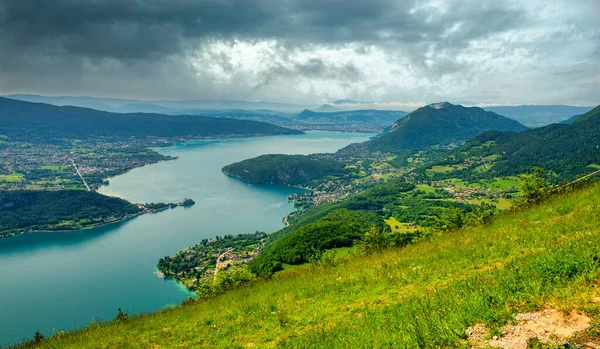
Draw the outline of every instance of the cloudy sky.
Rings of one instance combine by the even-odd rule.
[[[307,103],[322,103],[339,99],[351,99],[393,105],[415,105],[442,100],[465,103],[504,104],[573,104],[596,105],[600,103],[600,0],[524,0],[520,1],[468,0],[195,0],[0,0],[0,94],[29,93],[48,95],[79,95],[144,99],[236,99]]]

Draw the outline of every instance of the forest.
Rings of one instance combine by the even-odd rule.
[[[5,237],[23,232],[45,230],[77,230],[98,224],[120,220],[142,212],[141,208],[122,199],[102,195],[97,193],[80,190],[34,191],[16,190],[18,191],[0,191],[0,237]]]
[[[422,227],[443,228],[448,226],[453,215],[461,220],[471,213],[478,216],[484,216],[496,209],[491,206],[481,207],[477,205],[443,200],[447,197],[440,193],[425,192],[402,180],[394,180],[375,185],[362,193],[338,202],[319,205],[293,214],[289,218],[290,226],[268,236],[263,252],[248,264],[251,271],[259,276],[267,276],[282,269],[282,263],[299,264],[310,261],[312,256],[328,249],[353,245],[364,238],[365,233],[372,228],[389,233],[390,239],[400,241],[405,237],[409,240],[423,232],[419,229],[404,233],[392,233],[389,226],[384,223],[384,219],[392,217]]]
[[[345,168],[345,164],[335,160],[325,159],[314,156],[269,154],[261,156],[225,166],[222,170],[225,174],[238,178],[246,182],[256,184],[299,185],[304,185],[316,179],[321,179],[325,177],[338,177],[346,175],[348,172]]]
[[[367,142],[367,146],[373,151],[397,152],[407,149],[421,149],[433,146],[447,146],[457,142],[466,141],[486,131],[494,130],[516,132],[527,130],[527,128],[514,120],[476,107],[466,107],[445,102],[421,107],[396,122],[388,133]]]
[[[580,116],[569,124],[555,124],[519,133],[490,132],[482,134],[453,152],[456,162],[466,158],[498,155],[499,157],[489,172],[493,176],[515,175],[527,172],[535,165],[550,170],[556,174],[556,181],[562,181],[573,178],[586,172],[592,172],[590,165],[600,165],[600,105],[592,110]]]

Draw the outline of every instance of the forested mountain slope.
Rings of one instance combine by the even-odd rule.
[[[578,117],[569,124],[555,124],[519,133],[513,133],[491,132],[480,135],[455,152],[457,157],[482,157],[495,155],[499,158],[490,170],[490,174],[501,175],[517,174],[529,171],[532,166],[537,166],[553,171],[562,176],[571,178],[586,171],[587,166],[600,165],[600,105],[592,110]]]
[[[435,146],[445,146],[458,142],[468,140],[486,131],[505,131],[518,132],[528,129],[516,121],[483,109],[474,107],[469,108],[459,105],[454,105],[446,102],[427,105],[420,108],[394,123],[389,132],[367,143],[371,150],[396,152],[408,149],[420,149]]]

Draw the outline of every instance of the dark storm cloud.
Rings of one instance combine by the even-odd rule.
[[[356,91],[388,90],[378,92],[381,97],[397,93],[393,75],[412,74],[419,80],[434,85],[422,88],[432,92],[438,87],[437,80],[450,76],[477,83],[480,74],[469,61],[458,58],[476,42],[496,40],[498,34],[539,24],[539,20],[530,18],[538,13],[518,1],[472,0],[0,0],[0,93],[92,94],[144,98],[263,98],[276,91],[279,98],[298,98],[298,90],[286,87],[295,84],[294,77],[322,86],[324,90],[350,91],[361,82],[364,87]],[[270,42],[274,48],[255,60],[256,68],[240,67],[239,59],[232,59],[232,50],[238,42],[250,45]],[[387,64],[403,73],[394,74],[376,73],[378,81],[368,81],[374,77],[363,72],[366,63],[360,57],[372,57],[373,52],[383,52],[386,58],[378,61],[384,71]],[[510,55],[518,57],[510,40],[493,56]],[[424,92],[406,85],[410,96],[425,96]],[[342,49],[349,49],[353,57],[338,57]],[[576,32],[588,21],[570,23]],[[216,43],[225,45],[225,51],[214,48]],[[338,52],[336,57],[328,57],[326,52]],[[574,33],[566,32],[565,41]]]
[[[253,31],[272,16],[257,3],[243,0],[217,1],[119,0],[94,1],[88,0],[6,0],[0,4],[3,14],[0,18],[0,32],[4,40],[18,48],[35,47],[57,53],[66,53],[122,59],[134,59],[154,57],[175,53],[185,49],[188,40],[209,36],[227,37]]]
[[[108,0],[102,1],[80,0],[4,0],[1,5],[0,30],[3,43],[17,49],[35,48],[45,53],[70,54],[121,59],[154,59],[170,54],[179,53],[200,44],[205,38],[238,39],[278,39],[293,45],[358,42],[389,45],[420,43],[436,43],[442,46],[460,46],[472,39],[513,26],[522,18],[516,11],[487,5],[474,5],[469,1],[456,1],[447,14],[437,14],[436,8],[426,8],[409,13],[417,2],[380,0],[372,1],[322,0],[259,0],[255,1],[237,0],[172,1],[166,0]],[[448,27],[459,21],[465,24],[456,36],[445,38],[440,37]]]

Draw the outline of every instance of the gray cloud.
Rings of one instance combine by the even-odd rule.
[[[2,36],[14,45],[23,48],[40,46],[54,52],[123,59],[140,59],[180,52],[198,44],[200,39],[211,38],[234,39],[281,39],[292,45],[359,42],[394,45],[405,43],[436,44],[441,47],[460,46],[473,39],[514,26],[523,19],[522,14],[515,10],[468,1],[453,1],[449,6],[452,10],[445,13],[428,6],[410,13],[419,1],[399,1],[381,0],[359,1],[333,0],[258,0],[254,1],[236,0],[173,1],[163,0],[141,0],[133,1],[111,0],[100,1],[84,0],[4,0],[1,5],[3,14],[0,24]],[[455,23],[464,24],[457,33],[442,38],[444,32]]]
[[[362,93],[371,98],[398,94],[398,98],[421,96],[430,98],[446,92],[445,88],[435,85],[441,79],[462,77],[466,83],[480,83],[488,71],[479,71],[471,58],[464,58],[465,52],[472,52],[474,43],[493,42],[504,33],[525,32],[546,19],[535,18],[539,12],[509,1],[447,0],[443,1],[343,0],[182,0],[178,1],[162,0],[5,0],[0,3],[0,93],[27,92],[54,94],[121,94],[125,97],[152,98],[177,95],[183,98],[263,98],[274,92],[274,98],[298,97],[298,91],[290,90],[289,97],[279,92],[282,84],[292,84],[296,81],[326,81],[334,86],[321,94],[314,88],[302,98],[329,98],[338,93],[349,93],[359,99]],[[563,41],[582,33],[592,33],[589,42],[598,37],[598,26],[574,23],[565,15],[565,25],[572,26],[572,31],[555,34],[564,37],[547,39],[545,48],[521,43],[528,38],[505,39],[502,47],[483,47],[484,52],[495,57],[515,55],[517,48],[526,47],[528,59],[536,55],[543,58],[552,45],[565,45]],[[429,87],[418,81],[403,90],[390,83],[389,91],[373,92],[384,85],[379,81],[370,81],[374,74],[381,78],[385,73],[366,73],[370,65],[362,66],[344,57],[323,56],[322,50],[351,50],[355,61],[382,51],[387,60],[377,63],[394,79],[408,80],[409,74],[429,82]],[[229,48],[240,42],[250,45],[266,41],[275,42],[275,49],[257,61],[260,67],[242,72],[229,51],[209,52],[216,43],[225,43]],[[225,87],[205,65],[230,73],[228,84],[235,82],[239,85]],[[582,19],[591,14],[582,12],[591,6],[578,2]],[[194,64],[199,51],[204,53],[202,64]],[[489,97],[502,98],[503,94],[496,91]],[[580,66],[598,67],[586,60]],[[572,76],[567,68],[562,69],[567,79]],[[581,80],[580,87],[594,82]],[[553,5],[552,1],[539,2]]]
[[[276,80],[294,77],[315,78],[335,80],[344,83],[355,82],[363,79],[364,77],[359,69],[354,65],[350,63],[339,65],[330,64],[325,62],[319,58],[313,58],[305,62],[294,62],[287,65],[279,64],[274,64],[268,69],[261,73],[261,80],[253,89],[259,89],[275,82]]]

